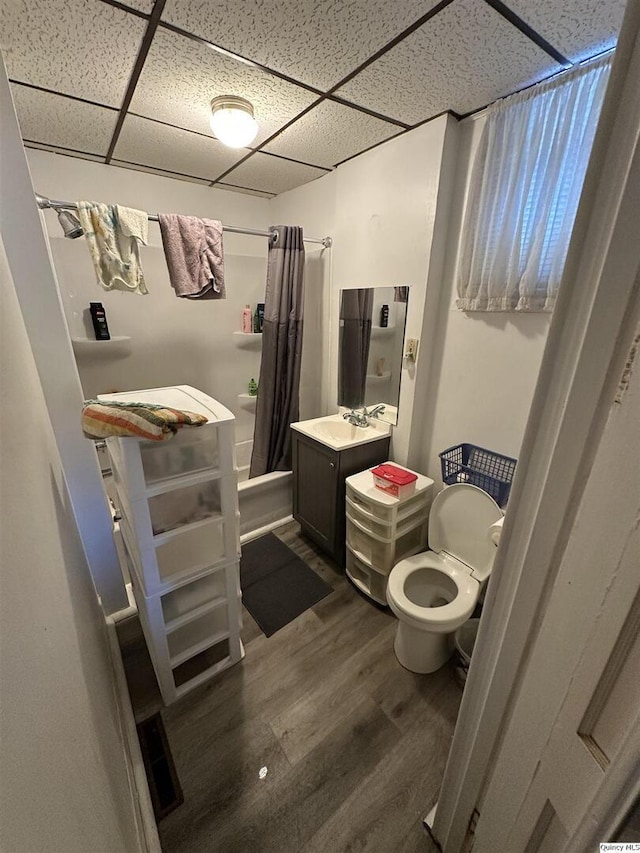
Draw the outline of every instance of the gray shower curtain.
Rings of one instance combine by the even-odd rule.
[[[358,408],[364,406],[366,377],[371,335],[373,298],[373,288],[342,290],[340,318],[340,331],[339,394],[338,401],[339,405],[351,408]]]
[[[290,423],[299,420],[299,387],[302,347],[303,317],[303,277],[305,257],[302,228],[297,226],[276,226],[271,229],[274,233],[269,245],[262,347],[262,357],[259,380],[253,448],[250,470],[250,478],[273,471],[291,469],[291,452]]]

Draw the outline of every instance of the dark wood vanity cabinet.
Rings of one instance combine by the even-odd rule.
[[[302,530],[341,566],[345,567],[345,540],[346,536],[345,513],[345,478],[388,460],[390,437],[386,436],[378,440],[342,450],[335,450],[292,429],[293,505],[293,516],[300,523]]]

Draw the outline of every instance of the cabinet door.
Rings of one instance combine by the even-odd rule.
[[[294,441],[296,445],[294,487],[295,491],[294,502],[294,517],[309,528],[322,544],[326,545],[329,550],[333,549],[335,538],[335,521],[337,490],[337,454],[325,449],[316,442],[307,442],[296,437]]]

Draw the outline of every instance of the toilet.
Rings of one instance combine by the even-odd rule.
[[[394,647],[399,662],[410,671],[423,674],[437,671],[449,658],[453,649],[453,634],[473,613],[480,593],[492,570],[497,545],[490,535],[490,528],[503,517],[502,511],[490,495],[476,486],[462,483],[448,486],[436,496],[431,507],[428,528],[430,550],[409,557],[399,562],[390,572],[387,589],[388,604],[399,620]]]

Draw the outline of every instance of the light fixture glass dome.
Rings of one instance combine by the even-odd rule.
[[[211,127],[217,139],[224,144],[233,148],[240,148],[248,145],[255,139],[258,129],[258,125],[254,117],[253,105],[245,99],[234,96],[221,96],[214,98],[211,102],[212,114],[210,120]]]

